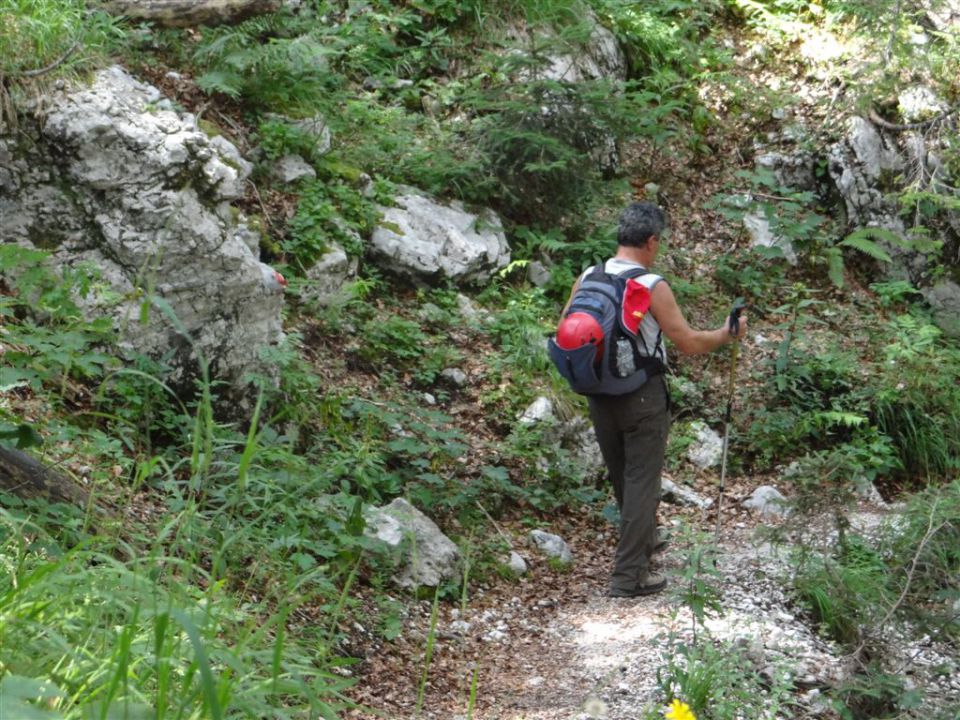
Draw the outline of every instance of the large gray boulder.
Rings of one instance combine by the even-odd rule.
[[[167,382],[188,388],[198,373],[197,353],[207,359],[212,377],[239,391],[247,373],[268,371],[259,360],[260,350],[281,340],[282,286],[269,268],[266,273],[258,258],[256,234],[239,222],[229,203],[242,195],[250,166],[224,137],[212,140],[199,129],[193,116],[175,111],[156,89],[137,81],[118,66],[99,72],[89,86],[61,90],[44,99],[45,113],[36,120],[24,116],[19,133],[0,137],[0,240],[50,251],[52,262],[62,267],[88,263],[98,270],[107,292],[91,294],[84,302],[90,314],[110,314],[121,333],[123,349],[159,358],[166,355],[173,371]],[[160,299],[168,310],[151,308],[144,323],[141,312],[154,298]]]
[[[408,588],[427,587],[436,587],[444,581],[454,577],[458,572],[459,551],[456,545],[446,537],[433,521],[404,499],[398,497],[386,506],[369,508],[364,512],[367,524],[365,534],[392,548],[402,550],[404,555],[400,568],[393,579],[399,586]]]
[[[510,260],[510,252],[500,219],[493,211],[485,210],[477,214],[470,213],[458,202],[444,204],[406,187],[395,199],[396,207],[381,207],[382,220],[372,234],[370,245],[374,260],[392,272],[417,280],[447,279],[468,282],[477,282],[489,279],[494,272],[506,266]]]

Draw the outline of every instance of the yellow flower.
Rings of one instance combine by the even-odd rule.
[[[687,704],[679,700],[676,699],[672,700],[669,708],[664,717],[667,720],[696,720],[696,717]]]

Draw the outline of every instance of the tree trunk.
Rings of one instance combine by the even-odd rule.
[[[62,502],[85,507],[89,499],[89,493],[71,479],[42,464],[29,455],[14,449],[0,446],[0,489],[25,498],[42,497],[54,502]]]
[[[281,0],[100,0],[97,4],[111,14],[125,16],[135,20],[142,20],[166,27],[190,27],[198,25],[212,25],[238,22],[251,16],[278,10]]]

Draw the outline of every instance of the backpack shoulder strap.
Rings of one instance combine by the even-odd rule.
[[[655,274],[640,266],[641,267],[630,268],[620,273],[618,276],[625,279],[636,279],[641,280],[648,290],[652,291],[657,284],[664,280],[662,276]]]
[[[619,273],[618,276],[626,279],[636,278],[650,273],[648,270],[642,266],[638,266],[629,268]]]

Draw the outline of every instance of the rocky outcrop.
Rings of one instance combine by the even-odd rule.
[[[531,49],[514,51],[530,60],[517,75],[521,81],[547,81],[568,86],[599,80],[621,83],[628,79],[628,62],[616,36],[600,23],[596,15],[591,12],[584,18],[592,27],[588,39],[582,43],[562,42],[551,28],[516,29],[510,34],[519,47]],[[590,154],[601,171],[608,174],[616,172],[620,166],[620,153],[616,138],[609,128],[602,127],[595,122],[592,113],[579,107],[569,95],[559,92],[540,97],[541,113],[524,118],[527,122],[547,133],[562,138],[566,142]]]
[[[884,196],[884,180],[891,188],[894,177],[903,170],[904,164],[896,146],[891,140],[883,136],[873,124],[861,117],[855,117],[850,119],[847,136],[829,150],[829,173],[844,200],[849,224],[853,226],[880,226],[901,234],[905,231],[903,224],[897,216],[897,210]]]
[[[506,266],[510,260],[510,251],[499,217],[489,209],[473,215],[459,203],[442,204],[407,187],[395,199],[397,206],[380,208],[383,216],[379,226],[373,232],[370,244],[374,260],[391,272],[416,280],[425,281],[443,279],[477,282],[489,279],[494,272]]]
[[[163,359],[173,368],[168,383],[191,390],[198,368],[198,355],[206,359],[212,376],[238,391],[248,373],[267,371],[258,358],[260,350],[281,340],[282,283],[258,261],[258,236],[237,219],[229,202],[241,196],[250,167],[230,142],[221,137],[210,139],[198,127],[193,116],[174,111],[156,89],[137,81],[117,66],[98,72],[91,86],[61,91],[46,99],[46,115],[34,123],[24,119],[19,135],[0,137],[0,236],[3,240],[50,251],[52,262],[63,267],[87,264],[99,272],[101,291],[83,300],[90,314],[108,314],[114,318],[125,350]]]
[[[956,29],[960,24],[960,0],[942,0],[941,2],[933,3],[925,9],[925,14],[928,21],[937,32],[947,32]]]
[[[881,227],[905,239],[909,234],[900,215],[900,208],[885,195],[911,184],[915,187],[953,194],[952,188],[945,184],[946,172],[937,147],[931,145],[923,133],[887,123],[888,128],[900,128],[899,132],[883,131],[866,119],[858,117],[850,121],[846,137],[829,150],[829,171],[844,202],[850,227]],[[956,319],[960,310],[960,289],[952,280],[942,280],[930,286],[930,259],[922,252],[904,248],[899,244],[881,243],[895,261],[885,270],[892,278],[909,280],[918,286],[933,310],[934,318],[941,329],[953,336],[960,337],[960,323]],[[923,88],[911,88],[900,95],[900,107],[908,119],[915,119],[942,111],[947,105]],[[940,219],[925,219],[925,224],[936,223],[938,239],[949,241],[952,232],[954,243],[960,235],[960,220],[955,213],[946,212]]]
[[[536,77],[558,81],[573,83],[599,79],[627,80],[628,68],[626,57],[615,35],[600,23],[592,12],[588,18],[592,28],[588,41],[582,45],[569,47],[566,52],[554,52],[537,72]]]

